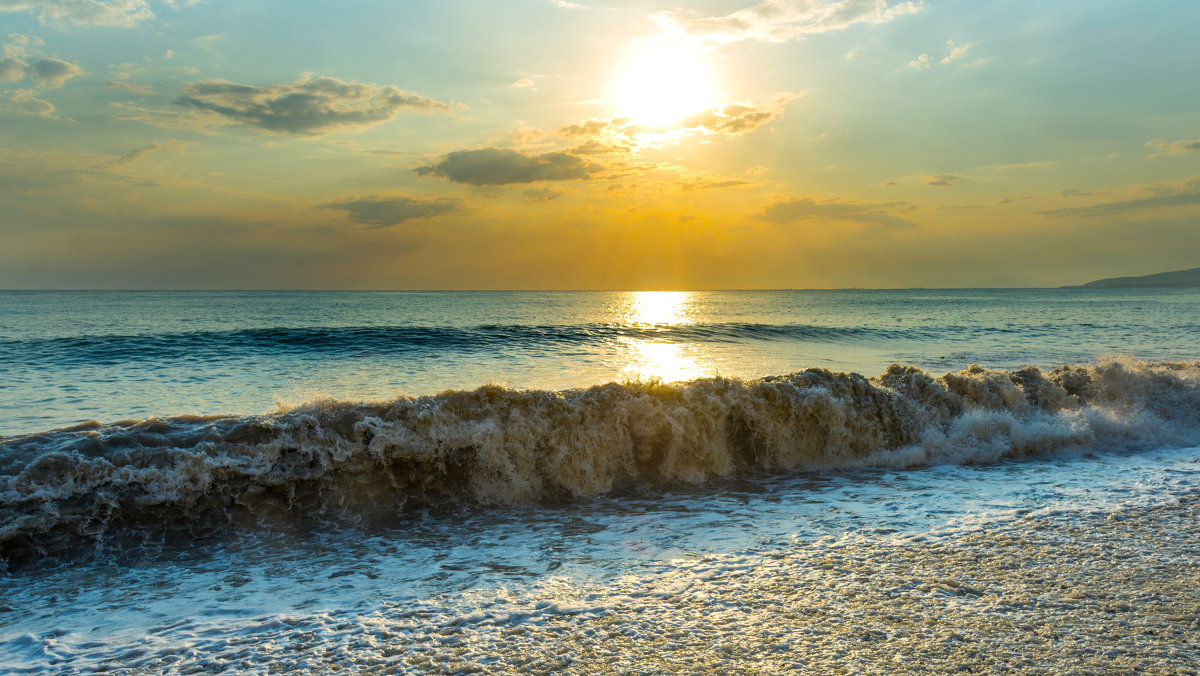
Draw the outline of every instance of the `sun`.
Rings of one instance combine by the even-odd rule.
[[[709,67],[698,50],[682,45],[649,45],[641,48],[629,62],[616,83],[613,99],[619,115],[650,126],[669,126],[686,116],[713,107],[713,91]]]

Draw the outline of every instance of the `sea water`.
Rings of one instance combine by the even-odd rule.
[[[819,669],[1005,668],[999,624],[1080,623],[1078,653],[1095,657],[1131,641],[1125,668],[1173,669],[1196,655],[1187,622],[1147,611],[1155,593],[1179,605],[1180,581],[1196,569],[1186,538],[1140,553],[1155,558],[1130,591],[1129,615],[1150,622],[1135,637],[1105,639],[1107,608],[1086,594],[1058,606],[1020,605],[1033,583],[1004,573],[1091,543],[1077,558],[1192,519],[1187,507],[1200,482],[1200,292],[1066,289],[716,292],[4,292],[0,301],[0,670],[37,672],[331,669],[395,671],[697,671]],[[1047,639],[1016,652],[1071,667],[1080,658]],[[922,571],[955,559],[970,551],[974,562],[932,578]],[[1055,563],[1045,585],[1064,588],[1072,565]],[[916,630],[956,623],[954,640]],[[929,596],[952,596],[956,603],[930,608]],[[904,652],[878,652],[903,637]]]

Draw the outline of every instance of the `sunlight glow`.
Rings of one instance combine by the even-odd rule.
[[[654,291],[656,292],[631,292],[626,311],[626,321],[632,324],[674,325],[691,323],[690,308],[691,294],[684,292]]]
[[[626,67],[615,86],[614,97],[618,114],[649,126],[668,126],[688,115],[714,106],[714,94],[708,65],[699,49],[683,44],[668,45],[648,45],[641,48]]]
[[[630,361],[623,371],[623,376],[644,379],[658,379],[666,382],[689,381],[704,376],[706,370],[696,358],[685,353],[682,345],[671,343],[665,343],[633,339],[624,341],[628,346],[627,354]]]
[[[696,359],[685,346],[674,342],[663,342],[641,338],[623,338],[622,342],[628,363],[621,371],[627,377],[659,379],[668,382],[696,379],[706,374],[708,367]],[[635,326],[666,328],[694,323],[693,294],[686,292],[655,291],[651,292],[633,292],[628,294],[621,312],[623,323]]]

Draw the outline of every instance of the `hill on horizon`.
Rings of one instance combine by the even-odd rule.
[[[1141,288],[1164,287],[1200,287],[1200,267],[1183,270],[1165,272],[1135,277],[1119,277],[1096,280],[1078,286],[1065,288]]]

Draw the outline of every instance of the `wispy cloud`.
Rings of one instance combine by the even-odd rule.
[[[939,174],[926,177],[928,186],[948,188],[963,180],[963,176],[956,174]]]
[[[970,43],[963,45],[955,46],[952,40],[946,43],[952,49],[941,61],[942,64],[949,64],[965,57],[970,49],[973,45]]]
[[[357,127],[369,126],[389,121],[405,110],[424,112],[452,112],[452,105],[390,86],[349,82],[330,77],[306,77],[291,83],[259,87],[223,81],[193,82],[184,86],[184,95],[173,103],[177,106],[209,114],[228,122],[249,125],[264,131],[299,136],[315,136]]]
[[[110,81],[105,84],[111,88],[121,89],[135,94],[144,95],[154,94],[155,91],[151,85],[137,84],[121,81]]]
[[[995,168],[1000,171],[1021,169],[1038,168],[1051,166],[1055,163],[1052,161],[1034,161],[1030,162],[997,165]]]
[[[926,69],[932,65],[934,59],[928,54],[922,54],[908,63],[911,68]]]
[[[877,203],[831,200],[819,201],[812,198],[790,198],[769,205],[756,216],[761,220],[776,223],[787,223],[808,220],[824,220],[847,221],[872,226],[891,229],[913,228],[915,224],[890,212],[895,209],[911,210],[912,206],[903,202],[889,202]]]
[[[1063,216],[1077,216],[1089,218],[1098,218],[1124,215],[1134,212],[1183,207],[1188,208],[1200,206],[1200,190],[1194,189],[1149,197],[1101,203],[1083,207],[1071,207],[1048,210],[1039,212],[1044,215]]]
[[[1184,154],[1194,152],[1200,152],[1200,139],[1186,140],[1171,142],[1155,139],[1146,143],[1145,146],[1158,151],[1151,156]]]
[[[16,89],[8,93],[0,107],[6,110],[52,119],[58,119],[55,106],[47,101],[38,98],[38,92],[28,89]]]
[[[141,0],[0,0],[0,12],[30,11],[36,14],[42,23],[56,25],[103,26],[129,28],[154,17],[146,1]]]
[[[132,164],[139,161],[152,154],[163,151],[174,152],[180,152],[191,144],[180,141],[174,139],[170,139],[161,143],[155,142],[131,151],[113,161],[112,164],[117,166]]]
[[[920,69],[930,69],[934,64],[948,65],[961,60],[966,57],[968,53],[973,46],[973,42],[962,45],[955,45],[954,40],[950,40],[945,43],[949,51],[940,59],[927,53],[923,53],[908,63],[909,67]],[[967,65],[977,65],[986,62],[986,60],[979,60]]]
[[[551,201],[567,193],[566,191],[543,188],[531,189],[524,192],[523,197],[530,202],[544,202]]]
[[[786,104],[797,98],[798,94],[790,93],[780,94],[764,103],[732,103],[720,107],[695,112],[670,125],[658,126],[639,124],[627,118],[601,119],[586,120],[560,128],[558,135],[573,140],[588,139],[598,151],[621,149],[629,153],[644,145],[654,145],[698,135],[719,135],[736,136],[750,133],[783,116]]]
[[[653,15],[659,26],[665,32],[685,35],[698,41],[725,44],[748,40],[772,42],[784,42],[810,35],[845,29],[853,24],[864,23],[878,24],[890,21],[901,15],[916,13],[923,9],[922,2],[898,2],[890,4],[885,0],[765,0],[759,4],[723,16],[709,17],[688,17],[676,12],[661,12]]]

